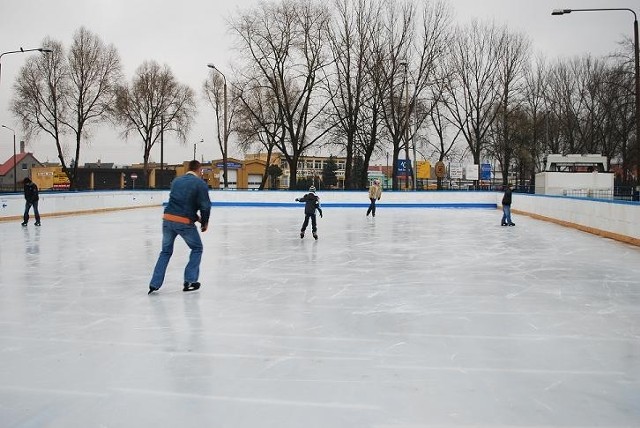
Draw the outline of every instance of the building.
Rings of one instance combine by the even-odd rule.
[[[241,160],[234,158],[227,158],[227,189],[245,189],[254,190],[259,189],[262,182],[263,175],[266,169],[266,161],[258,157],[251,157],[245,160]],[[212,189],[224,189],[224,159],[218,159],[208,162],[202,163],[202,174],[203,178]],[[180,166],[176,167],[176,176],[184,175],[188,170],[188,165],[190,161],[186,161]],[[268,179],[264,188],[269,188],[270,184]]]
[[[323,170],[326,164],[329,160],[329,157],[323,156],[301,156],[298,160],[297,166],[296,181],[304,179],[311,180],[316,183],[316,187],[321,187],[322,175]],[[275,187],[279,189],[288,189],[291,181],[291,173],[289,164],[284,156],[280,153],[273,153],[271,159],[271,163],[279,166],[282,170],[283,174],[278,179],[277,185]],[[337,165],[336,175],[337,179],[337,183],[335,187],[340,189],[344,188],[345,173],[346,157],[332,157]],[[259,155],[247,155],[247,158],[250,158]],[[266,157],[264,159],[266,166]]]
[[[601,198],[610,199],[614,197],[614,173],[606,171],[607,157],[595,154],[569,154],[565,155],[557,154],[549,154],[546,159],[545,170],[535,175],[535,194],[558,195]]]
[[[13,156],[0,166],[0,191],[18,191],[22,190],[24,178],[31,177],[32,169],[43,165],[34,157],[33,153],[24,152],[24,143],[21,142],[21,152]]]

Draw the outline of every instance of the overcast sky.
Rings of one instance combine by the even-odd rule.
[[[154,60],[161,64],[168,64],[179,81],[192,87],[196,92],[200,110],[186,145],[181,145],[172,137],[165,138],[165,163],[179,163],[193,156],[193,143],[197,143],[197,157],[208,160],[221,157],[215,139],[213,111],[202,99],[202,84],[207,76],[207,63],[213,62],[224,72],[230,72],[233,59],[232,38],[226,22],[238,8],[246,8],[258,4],[258,0],[184,0],[178,1],[156,0],[29,0],[13,1],[5,0],[0,3],[0,52],[39,47],[46,36],[62,41],[65,47],[70,46],[73,33],[82,25],[101,37],[104,42],[114,44],[120,54],[126,78],[129,82],[134,71],[144,60]],[[551,11],[556,8],[631,8],[640,14],[640,0],[449,0],[458,22],[463,23],[475,18],[495,20],[529,36],[535,53],[543,54],[550,59],[578,56],[589,53],[595,56],[605,55],[617,49],[617,44],[624,36],[633,37],[633,15],[628,12],[577,13],[558,17],[551,17]],[[119,132],[105,125],[95,129],[88,145],[81,149],[81,163],[101,161],[128,164],[142,162],[142,145],[132,136],[127,142],[119,137]],[[0,124],[16,129],[17,141],[23,139],[19,124],[9,111],[15,76],[28,54],[10,54],[2,57],[2,71],[0,85]],[[27,143],[27,150],[33,152],[39,161],[57,161],[57,154],[52,140],[43,136]],[[12,132],[0,127],[0,164],[12,156]],[[153,160],[160,161],[158,147],[152,155]]]

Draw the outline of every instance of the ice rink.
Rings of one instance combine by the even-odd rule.
[[[501,210],[379,208],[375,219],[365,217],[365,209],[327,208],[319,222],[319,241],[298,236],[304,208],[294,208],[213,208],[210,230],[203,234],[204,250],[199,292],[182,293],[182,274],[189,250],[179,238],[162,290],[148,297],[148,282],[161,245],[161,207],[67,217],[43,217],[41,228],[20,226],[20,221],[0,223],[0,427],[113,427],[320,428],[517,427],[640,427],[640,248],[514,214],[515,227],[500,227]]]

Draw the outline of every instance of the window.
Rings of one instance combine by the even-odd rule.
[[[22,170],[27,170],[28,168],[28,167],[27,163],[22,163],[21,166]]]
[[[320,160],[315,160],[315,169],[322,169],[322,161]]]

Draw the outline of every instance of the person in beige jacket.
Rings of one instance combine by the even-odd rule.
[[[375,217],[376,209],[376,200],[380,200],[382,191],[379,180],[375,179],[369,189],[369,193],[370,205],[367,211],[367,217],[371,213],[373,217]]]

